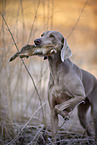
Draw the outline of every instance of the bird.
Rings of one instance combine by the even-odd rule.
[[[44,59],[46,59],[46,56],[50,56],[49,55],[57,52],[56,48],[54,48],[51,46],[37,47],[35,46],[37,45],[25,45],[25,46],[21,48],[21,50],[17,52],[11,57],[10,56],[9,62],[10,62],[17,58],[17,57],[24,58],[24,57],[28,58],[28,57],[33,55],[44,56]]]
[[[11,58],[10,56],[9,62],[10,62],[17,58],[17,57],[24,58],[24,57],[28,58],[30,56],[34,55],[33,52],[35,51],[36,47],[35,45],[24,45],[26,46],[22,47],[20,51],[15,53]]]

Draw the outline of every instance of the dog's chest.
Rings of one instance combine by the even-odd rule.
[[[56,64],[52,63],[52,65],[50,62],[50,72],[51,76],[50,74],[49,89],[49,95],[52,96],[54,97],[52,98],[68,98],[73,97],[79,94],[82,95],[83,95],[84,90],[83,85],[80,78],[77,74],[75,69],[73,69],[73,64],[68,61],[70,60],[66,61],[67,62],[63,63],[62,62],[58,64],[54,63]]]
[[[49,97],[51,97],[52,96],[55,101],[56,99],[56,104],[58,101],[58,104],[71,98],[72,96],[69,90],[68,89],[67,84],[66,86],[65,79],[66,81],[65,77],[63,78],[62,79],[62,74],[61,74],[57,72],[57,75],[55,76],[50,75],[52,76],[50,76],[49,89]]]

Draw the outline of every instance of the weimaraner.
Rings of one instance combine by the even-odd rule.
[[[94,123],[95,133],[95,138],[97,141],[97,79],[91,74],[81,69],[70,61],[69,57],[70,57],[72,53],[70,48],[67,43],[66,39],[64,38],[62,34],[56,31],[47,31],[42,34],[40,38],[36,39],[34,42],[36,46],[42,48],[42,47],[51,46],[56,49],[57,52],[49,56],[47,56],[48,62],[49,60],[50,76],[49,82],[48,97],[49,103],[51,110],[51,116],[52,132],[52,136],[54,137],[57,131],[58,127],[58,114],[63,115],[61,116],[65,117],[69,114],[68,113],[72,111],[77,104],[78,106],[78,114],[81,125],[86,129],[87,129],[87,134],[91,136],[91,133],[87,127],[86,114],[89,107],[90,105],[91,107],[91,111]]]
[[[62,34],[56,31],[47,31],[42,34],[40,38],[39,38],[34,41],[35,45],[28,45],[24,46],[18,54],[17,56],[17,52],[10,60],[11,61],[15,59],[18,55],[21,57],[27,57],[33,55],[40,55],[44,56],[45,59],[48,59],[49,63],[50,71],[50,77],[49,82],[48,97],[49,103],[51,110],[51,119],[52,131],[52,135],[54,138],[56,134],[58,129],[58,114],[59,114],[65,118],[72,111],[77,104],[78,106],[78,114],[81,125],[87,130],[87,134],[91,136],[91,132],[88,127],[86,115],[88,110],[89,106],[91,106],[91,111],[94,123],[95,133],[95,139],[97,142],[97,79],[91,74],[81,69],[77,66],[71,62],[69,58],[72,54],[71,50],[67,43],[66,39],[64,38]]]

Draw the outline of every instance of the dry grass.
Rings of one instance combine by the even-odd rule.
[[[13,141],[12,145],[13,144],[28,144],[26,143],[33,144],[31,143],[44,144],[46,143],[51,144],[52,142],[51,136],[51,132],[48,128],[44,130],[44,126],[50,126],[50,111],[48,106],[47,97],[47,92],[49,75],[48,62],[43,60],[43,58],[34,57],[28,59],[24,59],[25,64],[27,67],[33,79],[35,84],[34,85],[32,80],[20,59],[18,59],[9,64],[8,60],[13,53],[17,51],[16,47],[8,30],[1,16],[0,17],[0,79],[0,136],[0,144],[9,143],[7,142]],[[9,0],[4,1],[0,1],[0,9],[11,31],[17,46],[20,50],[22,46],[28,43],[33,44],[33,40],[38,37],[39,37],[40,33],[46,30],[53,29],[62,32],[63,35],[67,37],[72,30],[80,13],[85,1],[79,1],[75,0],[75,4],[71,0],[67,1],[62,0],[61,4],[58,0],[53,1],[49,0],[47,1],[41,0],[32,1],[20,0],[15,1]],[[87,5],[81,17],[79,22],[71,36],[67,39],[73,52],[72,60],[77,64],[97,76],[96,55],[96,49],[97,44],[96,39],[97,34],[96,23],[96,18],[95,20],[96,12],[95,7],[96,0],[94,2],[94,3],[90,0]],[[74,113],[71,114],[71,118],[64,126],[65,130],[60,130],[58,135],[59,137],[59,142],[63,142],[63,135],[65,140],[63,144],[70,141],[69,139],[71,138],[71,144],[77,141],[74,139],[72,142],[72,136],[76,138],[75,136],[77,135],[77,140],[88,142],[85,138],[81,140],[79,139],[84,131],[79,124],[75,109]],[[37,111],[33,118],[31,118],[32,114],[45,102],[47,104],[42,107],[43,113],[41,109]],[[60,118],[60,123],[61,125],[64,119]],[[70,131],[74,132],[74,136],[69,133]],[[85,23],[89,20],[89,24]],[[40,99],[42,101],[40,104]],[[29,117],[31,119],[29,122]]]
[[[9,118],[8,113],[5,109],[5,108],[2,107],[2,105],[0,105],[0,144],[7,144],[5,143],[9,141],[13,139],[11,138],[13,138],[15,134],[12,122]]]

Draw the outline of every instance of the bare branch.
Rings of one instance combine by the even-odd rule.
[[[11,144],[11,143],[15,142],[15,141],[18,137],[20,134],[29,123],[37,112],[41,109],[43,108],[43,107],[46,103],[47,102],[44,103],[34,112],[30,118],[22,128],[21,130],[14,139],[10,141],[7,145]]]
[[[32,81],[37,94],[39,98],[40,104],[42,107],[42,103],[41,98],[39,94],[38,90],[35,84],[34,80],[29,71],[25,63],[21,57],[21,59],[23,64],[26,70]],[[10,34],[16,48],[19,53],[19,50],[14,38],[12,33],[4,17],[2,13],[0,12],[1,15],[3,19],[8,30]],[[43,118],[45,124],[45,122],[44,113],[43,108],[41,108],[42,110]]]
[[[68,39],[71,35],[75,29],[80,19],[85,8],[87,4],[88,0],[86,0],[86,1],[82,9],[78,18],[71,31],[67,37],[66,39]]]

